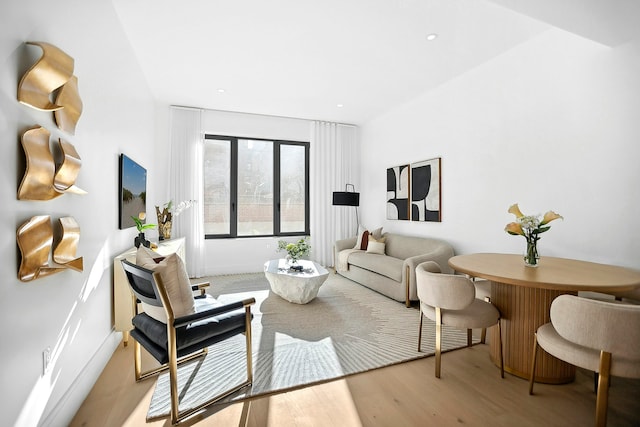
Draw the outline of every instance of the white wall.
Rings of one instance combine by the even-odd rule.
[[[524,214],[533,214],[553,210],[564,216],[564,221],[553,221],[551,230],[542,236],[539,245],[541,255],[581,259],[640,268],[640,241],[636,224],[640,214],[638,193],[640,148],[640,39],[612,49],[560,30],[552,29],[362,126],[362,217],[365,225],[405,234],[432,236],[450,240],[457,253],[488,252],[522,253],[526,244],[523,238],[506,234],[502,229],[514,217],[506,211],[512,203],[518,202]],[[442,223],[421,223],[385,220],[386,167],[442,156]]]
[[[90,1],[4,0],[0,6],[0,155],[2,162],[0,185],[2,197],[0,205],[0,263],[3,279],[0,288],[0,397],[0,412],[3,426],[67,425],[121,338],[112,331],[112,257],[132,246],[136,229],[118,230],[118,156],[122,151],[148,169],[148,195],[152,200],[157,192],[158,169],[155,165],[153,100],[109,0]],[[39,48],[25,45],[24,41],[43,41],[56,45],[75,59],[75,70],[84,107],[75,136],[58,131],[50,113],[40,112],[18,103],[16,96],[18,83],[22,75],[40,55]],[[25,158],[19,140],[25,130],[39,124],[53,132],[52,141],[61,136],[74,144],[82,159],[82,169],[76,185],[89,192],[86,196],[66,195],[50,201],[18,201],[15,195],[25,169]],[[31,217],[47,213],[54,219],[70,215],[76,219],[81,229],[78,253],[84,260],[84,272],[67,271],[26,283],[21,282],[16,278],[20,255],[15,240],[16,229]],[[42,352],[47,346],[53,350],[52,368],[47,376],[42,374]]]

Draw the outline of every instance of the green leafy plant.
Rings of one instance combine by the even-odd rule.
[[[156,224],[143,224],[142,221],[144,221],[146,217],[145,213],[141,212],[138,217],[131,216],[136,225],[137,230],[141,233],[148,229],[152,229],[156,227]]]
[[[278,241],[278,252],[284,250],[288,253],[289,257],[293,263],[297,262],[301,258],[308,255],[311,249],[308,237],[304,237],[299,240],[295,243],[291,243],[283,240]]]

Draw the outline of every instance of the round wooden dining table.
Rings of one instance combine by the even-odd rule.
[[[448,264],[456,271],[474,278],[483,278],[491,281],[491,301],[499,310],[502,318],[504,371],[529,380],[534,346],[534,334],[538,327],[550,321],[549,311],[552,300],[562,294],[576,294],[580,291],[611,293],[629,291],[640,287],[640,271],[623,267],[569,259],[550,257],[541,257],[537,267],[525,267],[522,255],[490,253],[478,253],[451,257]],[[534,381],[552,384],[570,383],[575,377],[575,367],[539,350]],[[498,328],[492,328],[490,337],[490,353],[493,362],[499,366],[499,351]]]

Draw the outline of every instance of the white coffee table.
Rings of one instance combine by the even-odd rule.
[[[265,262],[264,267],[264,272],[273,292],[289,302],[300,304],[306,304],[316,297],[320,287],[328,277],[329,273],[324,267],[312,261],[302,260],[297,262],[303,267],[303,271],[295,271],[290,269],[289,265],[285,259],[276,259]]]

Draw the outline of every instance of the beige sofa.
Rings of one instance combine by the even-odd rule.
[[[427,261],[435,261],[440,267],[443,273],[454,273],[447,263],[454,254],[452,246],[446,242],[438,239],[424,237],[408,236],[391,233],[384,233],[385,243],[385,254],[379,254],[353,249],[356,243],[356,237],[336,241],[334,248],[334,264],[337,273],[360,284],[398,301],[404,301],[408,307],[411,301],[417,301],[416,278],[415,269],[418,264]]]

